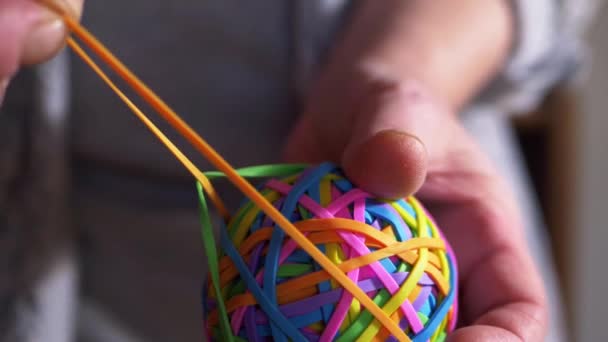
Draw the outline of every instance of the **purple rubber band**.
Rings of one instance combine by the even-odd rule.
[[[239,308],[233,313],[231,321],[231,325],[233,330],[233,334],[238,334],[238,332],[241,328],[242,325],[246,307],[242,307],[244,308]],[[261,245],[256,246],[251,256],[250,261],[250,270],[252,273],[255,272],[260,260],[260,257],[263,247],[262,243]]]
[[[365,222],[365,209],[366,201],[371,195],[359,189],[353,189],[343,193],[333,184],[330,190],[332,200],[327,207],[323,207],[307,195],[302,195],[298,201],[300,205],[311,213],[314,218],[329,219],[337,217],[356,220],[360,222]],[[284,305],[280,307],[280,311],[287,317],[302,315],[318,309],[325,305],[336,303],[335,309],[321,336],[319,341],[328,342],[335,337],[347,314],[353,299],[352,294],[342,289],[336,289],[297,302]],[[380,289],[386,289],[389,293],[394,294],[399,290],[401,285],[407,278],[407,272],[400,272],[391,275],[379,261],[375,261],[365,266],[354,270],[347,273],[348,277],[368,293],[375,293]],[[414,302],[405,301],[399,306],[405,317],[399,323],[404,329],[409,326],[414,332],[418,332],[424,328],[417,313],[427,301],[434,283],[430,277],[425,273],[418,283],[423,287]],[[231,327],[236,335],[244,323],[247,332],[248,338],[258,340],[255,324],[267,323],[268,319],[263,313],[258,312],[250,306],[239,308],[232,314]],[[350,259],[369,254],[371,250],[365,244],[365,238],[353,232],[337,230],[342,239],[341,248],[346,257]],[[279,265],[283,264],[287,259],[298,247],[295,241],[287,240],[282,246],[279,256]],[[266,185],[271,189],[283,195],[287,194],[293,189],[291,185],[275,180],[270,180]],[[251,270],[255,272],[263,244],[259,244],[252,254],[249,265]],[[393,207],[387,204],[382,204],[385,209],[395,212],[395,218],[403,220]],[[264,269],[260,269],[255,278],[260,284],[263,278]],[[374,228],[381,230],[380,220],[376,219],[371,223]],[[273,224],[266,216],[263,224],[268,225]],[[394,263],[400,262],[398,258],[392,257],[388,259]],[[412,236],[410,231],[404,230],[404,234]],[[280,208],[281,199],[274,204]],[[318,339],[318,335],[308,331]],[[402,220],[401,224],[408,226]],[[447,253],[452,253],[451,248]]]
[[[308,196],[302,195],[299,202],[307,209],[313,213],[315,217],[329,219],[334,217],[329,210],[322,207]],[[398,285],[394,282],[382,265],[377,261],[371,263],[367,266],[373,268],[377,276],[382,280],[386,287],[387,291],[392,294],[396,293],[399,289]],[[353,234],[349,232],[339,232],[338,233],[350,247],[354,248],[359,255],[366,255],[371,252],[367,246],[363,243]],[[403,313],[408,319],[414,331],[417,332],[423,329],[423,325],[417,314],[414,310],[410,302],[404,301],[400,306]],[[366,194],[362,191],[352,190],[340,197],[339,205],[347,205],[360,198],[364,198]],[[268,187],[283,194],[288,194],[292,187],[288,184],[274,180],[268,182]],[[395,209],[387,205],[387,208]]]
[[[281,305],[279,309],[286,317],[292,317],[307,314],[316,310],[325,305],[335,303],[340,299],[342,292],[346,292],[341,288],[321,293],[301,300],[296,302]],[[384,288],[383,284],[377,279],[372,278],[360,281],[356,284],[365,292],[370,293]],[[408,272],[399,272],[391,275],[392,277],[397,283],[402,284],[407,278],[409,274]],[[268,320],[264,314],[259,311],[255,322],[259,324],[268,322]],[[417,305],[417,311],[424,304],[423,302]],[[425,285],[419,282],[418,285]],[[428,288],[428,286],[424,286],[424,288]]]

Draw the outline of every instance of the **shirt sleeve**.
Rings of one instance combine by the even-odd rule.
[[[552,87],[571,78],[589,65],[585,46],[582,40],[600,0],[510,0],[515,22],[515,39],[511,55],[500,74],[478,98],[477,104],[499,106],[501,111],[508,113],[519,113],[528,111],[535,107]]]

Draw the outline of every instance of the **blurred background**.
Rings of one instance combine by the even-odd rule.
[[[606,217],[608,210],[608,139],[608,38],[608,7],[604,4],[597,8],[596,21],[588,35],[590,68],[583,70],[581,77],[570,84],[560,86],[553,90],[536,112],[514,119],[514,123],[533,181],[551,237],[556,262],[568,309],[566,314],[570,332],[569,341],[608,341],[608,297],[604,294],[608,287],[608,264],[603,253],[607,250],[608,232]]]
[[[608,181],[604,178],[608,175],[608,87],[608,7],[601,1],[595,11],[595,23],[587,35],[589,51],[587,63],[577,78],[552,90],[535,112],[514,116],[513,121],[517,139],[524,153],[527,167],[540,205],[550,241],[566,308],[563,331],[568,335],[558,341],[608,341],[608,298],[604,291],[608,290],[608,261],[604,260],[603,252],[608,249],[608,230],[604,217],[608,210]],[[0,157],[9,159],[0,160],[0,166],[9,165],[11,148],[9,142],[25,140],[19,136],[12,137],[18,130],[10,127],[13,119],[15,126],[22,125],[20,121],[9,115],[2,118],[3,122],[0,126]],[[57,137],[44,136],[40,141],[53,141],[49,146],[33,146],[39,149],[59,149],[66,143],[60,139],[62,133],[57,131]],[[30,98],[10,100],[5,109],[9,112],[19,113],[32,108],[11,108],[10,103],[31,103]],[[0,167],[0,184],[4,184],[17,171]],[[33,183],[28,186],[34,189],[42,188],[49,192],[65,184],[43,184]],[[52,167],[44,169],[47,174],[62,173],[61,166],[48,161],[43,161]],[[84,312],[82,320],[101,324],[105,319]],[[54,208],[55,203],[44,203],[48,212],[59,212],[66,208]],[[0,251],[7,251],[13,241],[0,241]],[[62,98],[50,89],[46,89],[48,97]],[[56,290],[50,289],[48,298],[57,299]],[[62,303],[48,302],[48,307],[61,308]],[[19,224],[29,225],[28,218],[20,218]],[[56,325],[41,329],[61,330]],[[46,315],[57,316],[57,311],[50,310]],[[34,223],[45,225],[54,220]],[[101,340],[118,341],[114,337]],[[83,330],[90,330],[85,321]],[[56,288],[67,288],[59,283]],[[19,87],[19,78],[13,88]],[[6,199],[0,197],[0,204]]]

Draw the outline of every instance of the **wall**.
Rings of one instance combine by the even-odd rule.
[[[608,341],[608,296],[606,292],[608,288],[608,234],[608,80],[608,21],[606,17],[608,10],[605,5],[598,16],[598,21],[589,38],[594,50],[593,55],[593,71],[588,82],[583,86],[581,94],[581,119],[578,124],[577,145],[579,167],[576,182],[577,188],[574,217],[571,235],[574,239],[574,247],[570,254],[572,261],[570,298],[572,298],[576,341]]]

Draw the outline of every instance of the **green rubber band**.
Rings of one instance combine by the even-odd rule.
[[[247,290],[245,283],[241,280],[235,286],[230,289],[228,296],[230,298],[243,293]]]
[[[234,342],[234,337],[230,328],[230,325],[220,285],[219,268],[219,264],[217,251],[215,243],[215,238],[213,234],[211,220],[201,184],[197,182],[197,190],[199,195],[200,205],[200,211],[201,233],[202,241],[206,252],[210,274],[216,296],[218,308],[220,328],[220,334],[223,341]]]
[[[222,288],[219,281],[219,256],[226,255],[222,251],[217,249],[211,223],[210,215],[201,184],[197,184],[201,205],[201,225],[203,242],[208,259],[210,276],[217,299],[218,325],[212,328],[213,336],[215,340],[238,342],[245,341],[242,337],[233,335],[232,328],[225,304],[225,299],[247,292],[247,287],[243,281],[234,282]],[[242,168],[235,171],[243,178],[284,178],[284,181],[289,182],[296,180],[297,174],[301,173],[307,169],[310,165],[300,164],[271,164]],[[233,215],[225,229],[229,236],[240,241],[246,237],[242,226],[252,220],[257,226],[259,224],[257,215],[261,213],[253,202],[245,202],[244,206]],[[370,325],[375,318],[368,310],[363,309],[356,316],[352,317],[350,326],[343,331],[338,333],[338,341],[352,341],[360,337]],[[292,278],[311,272],[311,265],[301,265],[293,263],[282,265],[275,265],[278,278]],[[372,300],[377,305],[381,307],[391,300],[391,294],[386,290],[379,290]],[[299,204],[294,209],[300,213],[300,219],[305,220],[311,217],[311,213]],[[213,171],[203,173],[211,180],[227,177],[224,173]],[[446,332],[436,332],[428,339],[435,341],[444,341],[446,337]],[[278,200],[274,191],[265,189],[260,192],[271,201]],[[425,235],[421,225],[414,225],[419,228],[410,231],[414,237]],[[412,270],[412,266],[401,262],[398,268],[400,272]],[[421,323],[425,324],[430,318],[418,312],[417,316]],[[408,226],[415,218],[408,216],[404,218]],[[409,327],[404,333],[409,333]],[[340,179],[336,174],[335,179]]]
[[[374,318],[372,314],[367,310],[365,310],[360,313],[358,318],[351,325],[335,342],[344,342],[355,341],[364,331],[371,323]],[[382,307],[392,296],[389,292],[384,289],[380,290],[373,300],[376,304]]]
[[[311,272],[313,268],[312,267],[311,265],[298,265],[292,264],[290,265],[283,265],[278,267],[277,272],[277,276],[282,278],[287,277],[296,277]]]
[[[267,165],[259,165],[241,168],[236,170],[239,175],[246,178],[255,178],[278,177],[286,177],[301,172],[310,166],[306,164],[269,164]],[[223,173],[218,171],[207,171],[209,172],[204,172],[205,176],[210,179],[224,178],[227,176]]]
[[[220,327],[219,333],[222,341],[232,342],[245,341],[241,338],[233,335],[231,329],[222,291],[220,284],[219,269],[219,256],[214,237],[209,209],[207,205],[203,189],[201,184],[197,182],[197,190],[199,198],[200,211],[201,236],[207,259],[210,274],[217,302]],[[238,175],[247,178],[286,177],[302,171],[308,166],[304,164],[273,164],[269,165],[262,165],[242,168],[237,170]],[[283,276],[289,276],[295,274],[301,274],[305,272],[302,267],[292,266],[287,266],[282,269]],[[204,173],[207,178],[211,180],[226,177],[224,173],[215,171],[210,171]],[[244,214],[248,210],[243,210],[237,219],[237,222],[241,220]],[[230,289],[233,291],[241,289]]]

